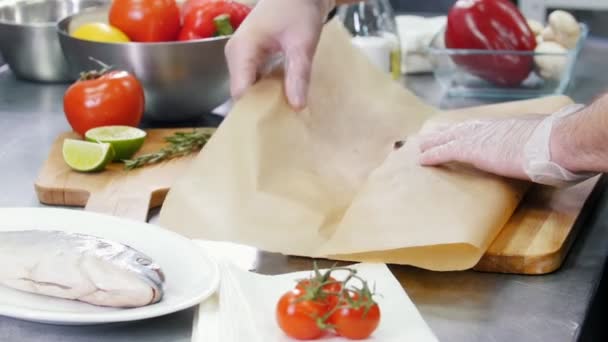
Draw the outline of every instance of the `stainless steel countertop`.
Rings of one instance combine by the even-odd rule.
[[[461,272],[436,273],[408,267],[392,267],[393,273],[398,277],[432,329],[442,341],[572,341],[577,339],[591,303],[597,291],[608,249],[608,194],[602,194],[596,203],[594,212],[584,223],[582,230],[562,268],[554,274],[536,277],[480,273],[471,271]],[[40,85],[16,81],[10,71],[0,67],[0,206],[39,206],[33,187],[33,182],[54,138],[61,132],[70,129],[63,116],[61,99],[66,85]],[[190,340],[192,310],[187,310],[173,315],[134,323],[87,327],[66,327],[37,324],[0,317],[0,341],[58,341],[67,342],[94,341],[167,342]],[[578,66],[570,95],[577,101],[587,102],[608,86],[608,42],[590,40],[587,45]],[[258,272],[272,274],[310,267],[308,260],[260,252],[239,263],[247,263]],[[483,103],[481,101],[442,98],[437,84],[428,76],[413,76],[408,78],[408,86],[431,103],[447,109]],[[218,117],[209,116],[205,119],[208,124],[219,123]]]

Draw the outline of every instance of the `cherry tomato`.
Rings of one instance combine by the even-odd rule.
[[[75,131],[83,136],[89,129],[102,126],[114,125],[139,126],[144,110],[144,91],[139,81],[132,75],[124,71],[112,71],[92,79],[79,80],[69,87],[64,96],[64,112],[69,123]]]
[[[338,335],[351,339],[367,339],[377,328],[380,321],[380,310],[378,305],[370,299],[365,299],[359,300],[359,296],[354,292],[351,296],[352,301],[355,305],[347,301],[341,301],[338,308],[330,315],[329,322],[333,327]]]
[[[191,0],[184,5],[184,24],[179,36],[179,40],[203,39],[212,37],[218,35],[228,35],[239,27],[251,10],[247,5],[241,4],[233,1],[217,0],[213,1],[209,0]],[[218,26],[215,19],[223,15],[228,15],[225,25],[229,22],[230,30]]]
[[[342,284],[332,277],[329,277],[326,282],[326,284],[322,286],[323,292],[337,294],[342,290]],[[308,278],[310,279],[305,279],[298,282],[296,286],[297,289],[305,290],[313,286],[319,286],[316,284],[320,281],[315,278]]]
[[[279,325],[284,332],[289,336],[296,339],[307,340],[316,339],[320,337],[324,334],[324,330],[320,326],[319,322],[328,311],[327,304],[321,301],[309,300],[302,298],[307,293],[299,289],[293,289],[283,295],[277,303],[276,312],[276,318]]]
[[[176,40],[180,30],[180,16],[179,9],[175,0],[114,0],[111,6],[109,16],[110,24],[116,27],[122,31],[132,40],[138,42],[159,42]]]
[[[329,277],[325,282],[321,289],[322,290],[319,294],[320,300],[324,300],[327,304],[330,311],[338,304],[339,300],[339,296],[342,289],[342,283],[338,282],[335,278]],[[303,291],[307,291],[312,289],[320,285],[319,282],[324,280],[315,278],[310,278],[299,281],[295,288]]]

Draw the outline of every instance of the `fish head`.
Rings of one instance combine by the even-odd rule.
[[[154,291],[154,303],[161,299],[163,292],[163,288],[165,281],[165,276],[159,264],[153,261],[151,257],[129,246],[115,243],[111,241],[99,238],[96,242],[95,254],[115,264],[124,269],[137,275],[139,279],[147,283]]]
[[[130,249],[127,257],[126,261],[130,269],[135,272],[139,274],[149,281],[158,288],[162,288],[165,281],[165,276],[159,265],[155,262],[148,256],[134,249]]]

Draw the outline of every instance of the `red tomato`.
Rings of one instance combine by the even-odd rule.
[[[350,295],[355,305],[353,305],[346,301],[340,301],[340,307],[329,317],[329,322],[334,328],[338,335],[351,339],[367,339],[377,328],[380,321],[380,310],[378,305],[370,299],[364,299],[360,300],[358,295],[355,293]]]
[[[448,22],[445,37],[446,47],[453,49],[508,50],[515,51],[533,51],[536,46],[536,39],[526,20],[514,4],[507,0],[458,0],[448,14]],[[455,55],[451,58],[460,66],[472,74],[500,86],[517,86],[528,77],[533,68],[533,56],[528,55],[501,53],[502,54],[476,55]]]
[[[325,285],[322,286],[319,294],[318,295],[319,299],[324,301],[328,304],[328,309],[331,310],[338,304],[339,298],[340,293],[342,289],[342,283],[338,282],[334,277],[330,277],[325,281]],[[324,280],[315,278],[310,278],[299,281],[295,288],[303,291],[307,291],[314,290],[314,288],[320,286],[319,282]]]
[[[180,15],[178,6],[174,0],[114,0],[111,5],[109,17],[110,24],[124,32],[132,41],[141,42],[159,42],[176,40],[180,30]]]
[[[277,303],[276,312],[276,318],[279,325],[284,332],[289,336],[296,339],[307,340],[316,339],[322,336],[324,332],[319,323],[322,318],[328,311],[327,304],[321,301],[309,300],[302,298],[307,293],[299,289],[293,289],[283,295]]]
[[[251,10],[248,6],[234,1],[216,0],[191,0],[184,5],[184,24],[179,36],[179,40],[203,39],[212,37],[218,34],[225,35],[229,34],[219,29],[214,20],[221,15],[228,15],[230,25],[234,31],[239,27]]]
[[[139,81],[132,75],[124,71],[112,71],[94,79],[77,81],[69,87],[64,96],[64,112],[69,123],[75,131],[83,136],[89,129],[102,126],[113,125],[139,126],[144,110],[144,91]]]

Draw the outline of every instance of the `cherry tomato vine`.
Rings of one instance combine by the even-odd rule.
[[[367,281],[358,275],[355,269],[340,267],[332,267],[322,273],[315,264],[312,276],[308,278],[299,280],[294,288],[283,295],[277,304],[276,313],[277,321],[282,330],[290,337],[303,340],[319,339],[326,334],[334,333],[349,339],[365,339],[372,335],[377,328],[381,317],[380,309],[374,298],[377,294],[369,285]],[[348,272],[344,280],[337,280],[332,274],[338,271]],[[353,282],[359,283],[359,287],[353,285]]]

